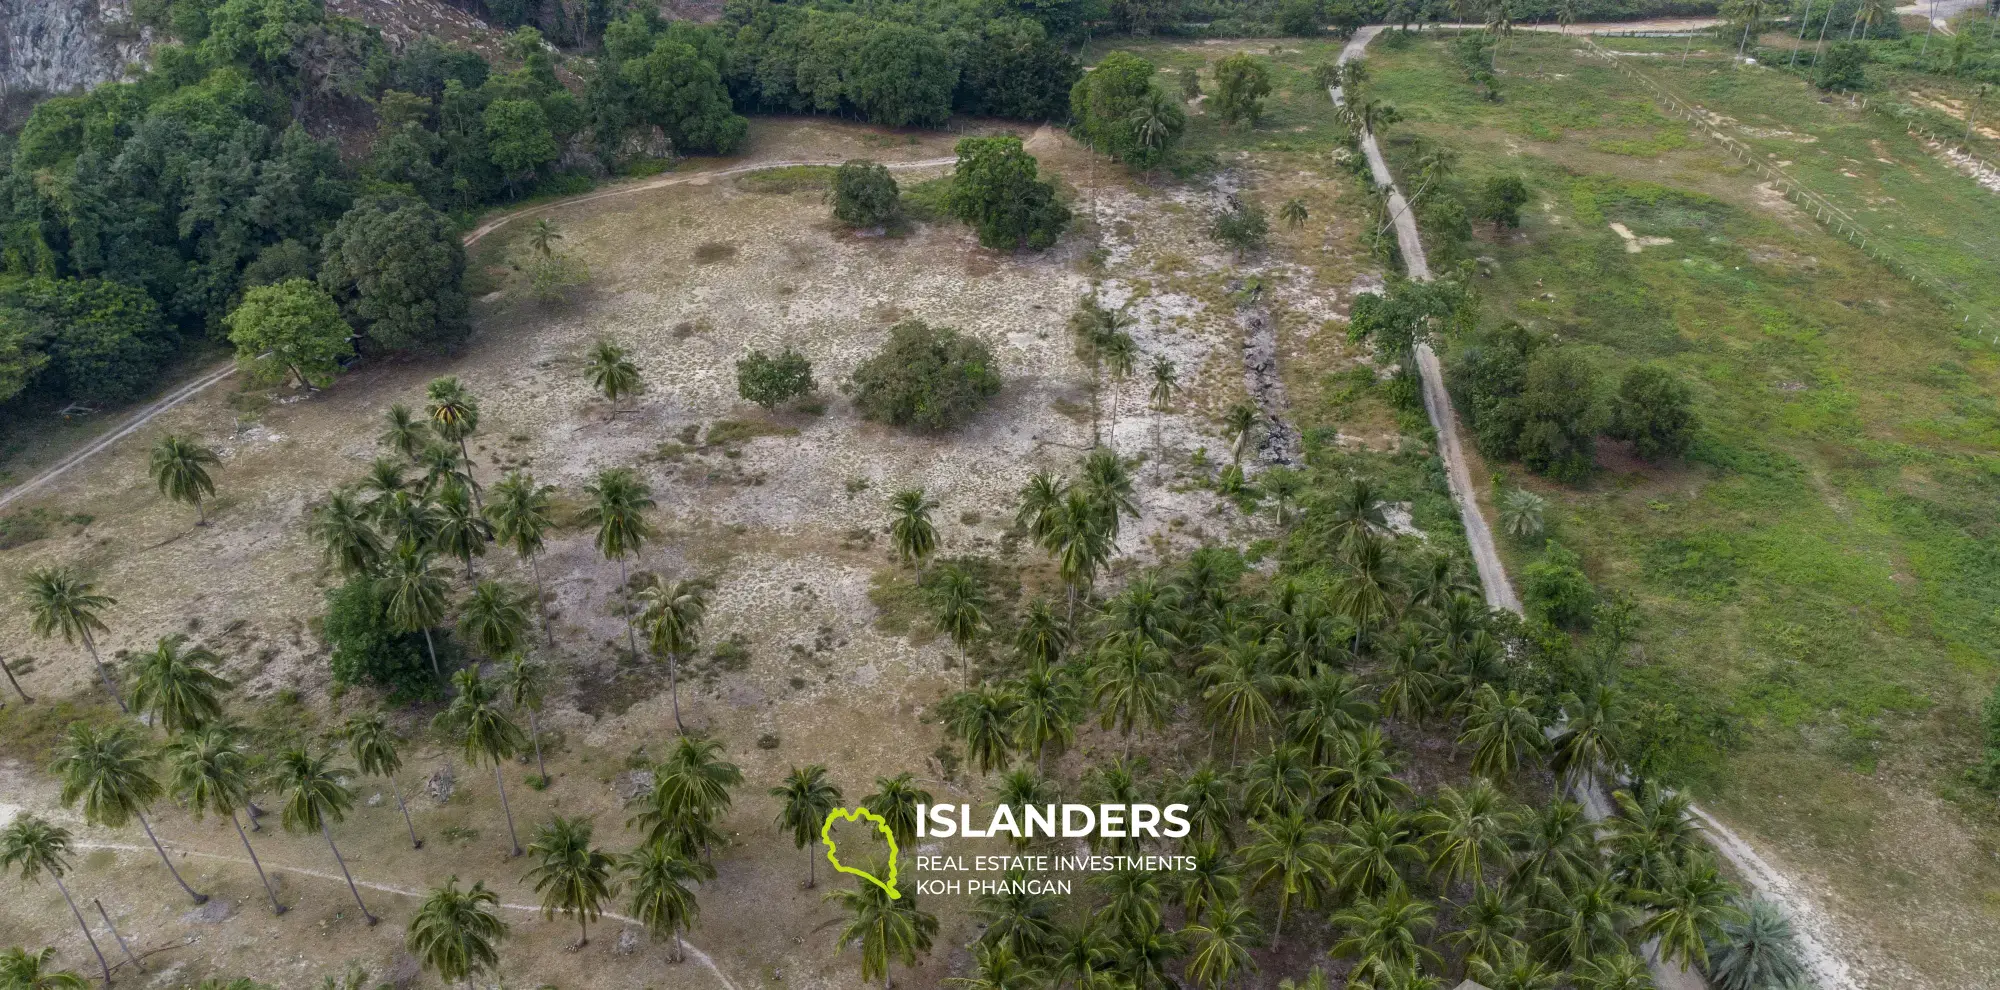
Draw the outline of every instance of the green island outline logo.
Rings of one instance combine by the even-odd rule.
[[[901,895],[896,886],[898,874],[898,846],[885,818],[863,808],[835,808],[828,813],[821,828],[821,840],[825,847],[827,859],[837,872],[856,876],[875,884],[886,892],[891,899],[900,899]],[[844,865],[838,857],[836,846],[830,832],[835,821],[843,818],[851,823],[865,819],[872,822],[887,842],[889,850],[889,876],[886,882],[867,871]]]

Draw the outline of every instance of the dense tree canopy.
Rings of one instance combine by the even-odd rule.
[[[466,303],[460,283],[465,265],[463,249],[448,219],[420,201],[400,195],[366,198],[341,219],[326,239],[320,283],[340,301],[373,346],[387,351],[449,346],[464,338]]]
[[[1092,148],[1135,167],[1150,168],[1163,161],[1186,127],[1185,114],[1178,101],[1166,96],[1154,83],[1155,65],[1129,52],[1112,52],[1070,90],[1071,132]]]
[[[1056,199],[1053,185],[1038,178],[1037,159],[1026,153],[1019,138],[1005,136],[989,138],[965,138],[956,145],[958,158],[948,201],[951,212],[960,220],[974,226],[983,245],[994,248],[1028,248],[1041,251],[1054,244],[1071,219],[1070,210]]]

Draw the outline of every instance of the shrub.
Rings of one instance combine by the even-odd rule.
[[[1551,542],[1543,556],[1524,570],[1523,604],[1531,616],[1565,629],[1579,629],[1587,626],[1595,610],[1596,592],[1575,554],[1559,544]]]
[[[1268,220],[1263,210],[1255,204],[1236,203],[1228,210],[1218,213],[1211,221],[1209,232],[1214,239],[1229,246],[1238,254],[1261,247],[1264,243],[1269,231]]]
[[[842,164],[835,175],[833,189],[833,214],[836,220],[851,228],[894,227],[901,219],[900,189],[884,165],[872,161],[852,160]]]
[[[770,410],[787,401],[811,393],[815,388],[811,362],[788,345],[779,355],[773,357],[760,350],[753,350],[736,364],[740,397]]]
[[[1639,365],[1628,370],[1613,401],[1609,434],[1615,438],[1631,442],[1637,455],[1649,461],[1684,455],[1692,443],[1696,425],[1691,392],[1687,386],[1667,370],[1651,365]]]
[[[1820,63],[1814,78],[1814,84],[1824,91],[1853,91],[1863,89],[1867,85],[1865,66],[1868,60],[1868,49],[1866,45],[1858,42],[1838,42],[1831,46]]]
[[[566,301],[572,289],[588,283],[590,275],[586,262],[568,255],[553,253],[537,257],[529,266],[529,291],[537,301],[552,304]]]
[[[1595,369],[1581,353],[1572,348],[1549,348],[1536,355],[1528,364],[1522,395],[1523,426],[1518,442],[1522,462],[1532,469],[1568,483],[1587,478],[1593,466],[1594,438],[1599,422]]]
[[[443,690],[435,679],[422,633],[399,633],[388,618],[388,600],[376,579],[358,575],[328,593],[322,635],[330,650],[330,668],[336,683],[346,685],[365,683],[389,690],[391,702],[399,704],[441,696]],[[448,670],[456,666],[456,646],[446,634],[432,633],[442,668]]]
[[[932,327],[918,320],[907,320],[893,327],[882,351],[859,366],[852,375],[856,405],[864,417],[896,425],[935,430],[949,428],[968,419],[1001,388],[995,357],[984,344],[947,327]]]
[[[1514,228],[1520,226],[1520,208],[1530,200],[1528,190],[1524,182],[1517,176],[1496,176],[1488,179],[1483,188],[1478,210],[1479,218],[1495,223],[1496,228]]]
[[[955,145],[958,159],[948,198],[948,208],[956,218],[975,227],[982,245],[998,249],[1025,247],[1039,251],[1055,244],[1071,218],[1069,209],[1056,200],[1053,185],[1038,178],[1038,162],[1023,150],[1020,138],[1011,137],[967,138]]]

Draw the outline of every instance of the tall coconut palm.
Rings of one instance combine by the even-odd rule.
[[[215,452],[184,436],[169,434],[157,440],[150,453],[150,473],[161,494],[173,501],[194,505],[198,512],[198,525],[207,526],[202,499],[215,494],[215,485],[208,466],[219,464],[219,459]]]
[[[331,834],[331,825],[343,821],[353,803],[353,793],[345,782],[356,774],[352,769],[334,765],[330,754],[315,755],[303,747],[287,750],[278,758],[273,779],[284,798],[280,819],[286,831],[319,831],[327,843],[368,926],[372,927],[379,922],[363,901]]]
[[[892,777],[876,777],[875,791],[863,799],[862,806],[871,813],[881,817],[901,848],[914,848],[919,808],[932,802],[932,795],[915,784],[913,774],[905,772]]]
[[[1315,790],[1316,775],[1303,748],[1291,745],[1278,745],[1256,759],[1243,771],[1243,806],[1246,815],[1268,818],[1304,811]]]
[[[174,879],[196,904],[206,903],[207,895],[196,892],[182,878],[158,840],[144,812],[165,793],[163,787],[150,771],[154,756],[128,724],[116,724],[101,730],[80,723],[72,724],[51,768],[61,780],[60,799],[64,805],[76,805],[80,800],[86,822],[118,829],[136,818]]]
[[[770,795],[781,802],[777,822],[780,828],[788,831],[797,849],[807,849],[817,844],[820,831],[829,814],[842,800],[841,790],[828,779],[828,770],[823,764],[812,764],[804,767],[793,767],[782,785],[770,789]],[[816,862],[819,857],[816,848],[808,853],[809,871],[807,889],[816,886]]]
[[[707,608],[708,583],[700,580],[681,579],[664,581],[654,576],[639,593],[640,623],[647,631],[650,650],[657,656],[664,656],[669,666],[670,692],[677,731],[686,733],[678,701],[678,659],[689,654],[698,646]]]
[[[1621,951],[1625,944],[1626,930],[1633,913],[1623,896],[1624,890],[1609,874],[1599,871],[1581,882],[1565,896],[1557,891],[1546,892],[1541,899],[1550,907],[1538,907],[1530,912],[1531,919],[1542,932],[1537,944],[1538,955],[1559,966],[1573,967],[1603,952]]]
[[[533,880],[536,892],[541,895],[544,919],[560,914],[573,917],[580,923],[580,947],[588,945],[587,924],[601,915],[603,906],[617,892],[612,870],[616,864],[612,856],[592,847],[593,825],[588,818],[556,816],[537,828],[526,851],[537,860],[524,879]]]
[[[1369,534],[1347,549],[1348,571],[1336,587],[1337,609],[1355,628],[1351,650],[1359,656],[1364,633],[1391,618],[1403,589],[1399,578],[1394,574],[1386,540]]]
[[[600,339],[591,346],[586,362],[586,373],[593,388],[609,402],[615,404],[623,398],[639,393],[643,386],[638,369],[625,350],[607,340]]]
[[[1565,694],[1561,705],[1568,718],[1561,731],[1551,740],[1551,768],[1569,787],[1590,786],[1596,775],[1610,771],[1617,766],[1621,735],[1621,711],[1616,691],[1607,684],[1599,684],[1587,692],[1587,699]]]
[[[433,436],[429,422],[418,417],[405,404],[397,403],[391,405],[386,414],[387,427],[379,437],[378,442],[394,450],[407,460],[415,461],[419,453]]]
[[[434,888],[419,907],[406,932],[405,947],[426,968],[448,983],[464,982],[470,987],[472,976],[498,967],[498,944],[510,931],[497,912],[500,898],[480,881],[462,891],[454,874],[444,887]]]
[[[1795,932],[1783,906],[1776,902],[1759,898],[1744,905],[1742,918],[1723,921],[1719,934],[1707,946],[1711,961],[1705,972],[1710,982],[1718,990],[1759,990],[1766,987],[1785,987],[1802,984],[1806,972],[1797,953]]]
[[[415,465],[423,471],[423,476],[412,486],[422,497],[433,499],[438,497],[448,488],[469,488],[471,483],[470,472],[457,447],[441,439],[433,438],[419,453]]]
[[[1051,513],[1048,531],[1041,541],[1043,547],[1054,556],[1059,574],[1065,585],[1067,598],[1066,619],[1074,626],[1077,601],[1094,582],[1097,573],[1116,551],[1115,540],[1108,529],[1101,508],[1083,492],[1071,489]]]
[[[388,569],[384,579],[388,595],[387,616],[400,632],[422,632],[435,677],[440,681],[444,679],[431,635],[431,629],[445,620],[447,579],[436,565],[429,549],[400,542],[388,561]]]
[[[655,936],[671,934],[675,944],[674,961],[685,959],[682,932],[692,928],[699,916],[699,905],[694,894],[685,884],[713,876],[713,871],[658,844],[646,842],[620,861],[624,887],[632,893],[629,907],[633,916]]]
[[[458,446],[463,464],[477,503],[479,496],[479,486],[471,474],[472,463],[466,441],[477,429],[481,418],[477,401],[461,384],[455,376],[446,376],[432,380],[426,387],[426,409],[432,429],[440,438]]]
[[[1161,416],[1171,409],[1178,389],[1178,379],[1175,363],[1166,357],[1155,357],[1150,366],[1151,384],[1148,394],[1149,407],[1153,413],[1153,422],[1155,438],[1155,480],[1159,480],[1159,466],[1164,458]]]
[[[1210,763],[1203,763],[1182,777],[1169,788],[1172,802],[1188,805],[1186,815],[1190,826],[1187,842],[1214,841],[1227,849],[1234,845],[1230,830],[1234,821],[1236,804],[1231,775]]]
[[[918,954],[929,952],[938,929],[937,919],[917,906],[915,892],[905,892],[898,898],[891,898],[882,886],[860,879],[855,888],[828,892],[826,899],[840,906],[851,917],[836,939],[836,950],[857,944],[861,954],[861,974],[864,982],[879,978],[885,990],[889,987],[889,970],[892,962],[899,962],[908,967],[916,966]]]
[[[539,740],[538,716],[543,707],[550,678],[548,666],[540,661],[524,655],[517,655],[499,668],[497,680],[500,692],[514,711],[526,713],[529,726],[529,740],[535,756],[541,786],[546,786],[550,782]]]
[[[1555,800],[1525,814],[1511,842],[1515,851],[1507,885],[1515,891],[1538,892],[1545,878],[1558,891],[1571,891],[1587,876],[1597,859],[1597,834],[1581,804],[1569,801]]]
[[[1367,979],[1398,969],[1413,969],[1420,965],[1436,966],[1440,960],[1436,952],[1423,943],[1422,934],[1433,926],[1435,910],[1427,903],[1413,899],[1399,888],[1380,898],[1361,900],[1331,917],[1332,924],[1345,933],[1328,952],[1336,958],[1347,958],[1357,960],[1349,979]]]
[[[483,761],[492,763],[497,791],[509,829],[511,855],[519,857],[522,853],[506,796],[501,766],[520,752],[526,741],[517,725],[500,709],[492,686],[482,679],[477,668],[464,668],[452,677],[457,693],[449,707],[434,718],[434,729],[459,744],[467,761],[475,765]]]
[[[979,974],[973,978],[952,978],[944,981],[974,990],[1041,990],[1047,986],[1042,971],[1023,960],[1038,960],[1053,939],[1053,917],[1056,901],[1051,895],[1027,892],[1025,870],[1012,870],[1003,875],[1002,893],[982,893],[976,900],[971,913],[986,928],[980,940],[972,946]]]
[[[73,971],[55,969],[55,950],[48,946],[32,954],[20,947],[11,947],[0,953],[0,985],[13,990],[84,990],[89,985],[85,979]]]
[[[1158,727],[1164,724],[1175,685],[1162,652],[1148,640],[1136,639],[1100,649],[1089,667],[1088,676],[1092,689],[1092,704],[1100,712],[1102,728],[1117,728],[1125,737],[1125,749],[1129,754],[1131,734],[1135,728],[1146,726]]]
[[[1456,744],[1472,748],[1471,770],[1476,774],[1503,782],[1526,761],[1542,751],[1546,743],[1540,718],[1533,712],[1533,698],[1511,690],[1503,697],[1489,682],[1475,690],[1464,720],[1464,728]]]
[[[109,966],[62,878],[69,871],[73,845],[71,834],[68,830],[31,813],[21,813],[0,830],[0,872],[18,868],[24,880],[34,883],[45,873],[55,882],[98,960],[107,986],[112,982]]]
[[[30,572],[25,579],[24,588],[33,633],[44,639],[60,634],[65,644],[83,643],[106,691],[123,711],[129,711],[97,653],[94,640],[96,634],[109,631],[99,614],[116,603],[116,599],[96,593],[94,584],[84,580],[66,568],[42,568]]]
[[[1059,792],[1055,783],[1039,775],[1037,771],[1024,765],[1003,773],[994,788],[995,803],[1018,807],[1046,805],[1058,802]],[[1010,837],[1010,843],[1017,848],[1026,848],[1033,837],[1023,834]]]
[[[982,775],[1007,764],[1012,758],[1012,734],[1009,730],[1018,699],[1003,686],[983,685],[976,689],[962,691],[946,699],[942,707],[947,733],[965,743],[969,762]]]
[[[1072,629],[1054,615],[1052,607],[1045,597],[1036,597],[1025,609],[1018,620],[1014,644],[1017,654],[1031,666],[1039,665],[1052,666],[1061,662],[1072,641]]]
[[[1379,490],[1371,479],[1360,476],[1351,476],[1337,488],[1327,507],[1331,522],[1330,534],[1342,550],[1349,550],[1371,534],[1381,532],[1386,526],[1386,517]]]
[[[1210,646],[1211,661],[1197,670],[1196,677],[1202,688],[1201,698],[1207,718],[1213,730],[1229,737],[1232,764],[1242,742],[1260,737],[1276,721],[1277,715],[1271,699],[1282,686],[1279,679],[1270,673],[1265,662],[1267,652],[1263,644],[1237,637]]]
[[[1279,891],[1279,909],[1272,942],[1274,951],[1281,947],[1284,923],[1295,898],[1309,908],[1318,908],[1322,894],[1333,879],[1334,862],[1328,844],[1329,832],[1325,826],[1296,812],[1272,819],[1250,822],[1251,840],[1244,850],[1245,870],[1251,878],[1251,892],[1276,883]]]
[[[1123,461],[1109,448],[1099,448],[1089,452],[1084,461],[1080,489],[1102,518],[1105,529],[1113,541],[1119,536],[1122,517],[1138,518],[1140,510],[1134,494],[1133,483]]]
[[[1306,489],[1306,478],[1300,472],[1284,466],[1278,466],[1264,472],[1258,479],[1260,486],[1274,499],[1277,522],[1281,529],[1289,529],[1291,517],[1286,508]]]
[[[1191,920],[1205,917],[1208,913],[1238,900],[1241,892],[1240,870],[1232,853],[1215,839],[1189,840],[1182,848],[1187,862],[1175,875],[1175,884],[1185,917]]]
[[[938,534],[932,519],[932,513],[939,504],[927,498],[922,488],[898,490],[889,500],[891,516],[890,533],[892,544],[900,560],[907,564],[914,564],[921,578],[925,563],[938,547]]]
[[[1119,333],[1105,340],[1101,350],[1105,370],[1111,380],[1111,410],[1107,434],[1107,445],[1114,450],[1118,413],[1119,397],[1124,381],[1133,373],[1139,353],[1137,345],[1128,334]]]
[[[1053,515],[1070,486],[1067,480],[1051,472],[1034,473],[1019,492],[1019,502],[1015,517],[1016,525],[1039,541],[1046,536],[1053,519]]]
[[[1305,748],[1316,765],[1327,766],[1337,762],[1337,755],[1351,734],[1375,722],[1377,711],[1375,705],[1368,700],[1359,681],[1350,675],[1338,672],[1326,672],[1300,684],[1296,690],[1297,706],[1287,716],[1287,740]]]
[[[1651,915],[1638,927],[1637,936],[1642,939],[1657,939],[1661,962],[1678,962],[1683,971],[1692,965],[1707,970],[1710,961],[1708,945],[1722,935],[1724,924],[1744,922],[1746,915],[1734,902],[1740,891],[1736,886],[1721,877],[1709,855],[1697,855],[1691,862],[1669,866],[1655,888],[1636,892],[1634,897],[1651,909]]]
[[[492,523],[494,539],[528,561],[536,583],[536,602],[549,647],[554,647],[553,630],[545,606],[547,595],[539,569],[539,558],[545,546],[545,535],[552,524],[553,486],[537,486],[531,474],[515,469],[491,489],[496,501],[486,506],[487,519]]]
[[[928,596],[935,624],[959,649],[963,685],[969,689],[972,661],[968,650],[982,633],[991,630],[986,615],[989,600],[979,582],[963,569],[956,566],[946,565],[932,583]]]
[[[267,892],[274,915],[282,915],[287,909],[280,904],[236,812],[248,803],[251,786],[249,760],[239,736],[227,726],[215,725],[182,734],[163,750],[168,771],[167,790],[198,822],[209,812],[228,817]]]
[[[380,563],[385,551],[382,539],[370,523],[368,510],[352,495],[343,491],[335,491],[329,495],[327,503],[313,511],[309,532],[312,538],[322,546],[324,563],[342,577],[347,578],[369,573]]]
[[[338,737],[346,742],[351,755],[362,773],[388,778],[399,810],[404,818],[413,849],[422,849],[423,841],[416,834],[397,779],[402,763],[400,756],[401,741],[389,726],[386,717],[379,713],[362,713],[351,716],[339,730]]]
[[[1206,990],[1220,990],[1230,984],[1238,975],[1257,970],[1250,950],[1261,943],[1261,930],[1251,909],[1240,901],[1229,901],[1212,908],[1201,923],[1189,925],[1180,934],[1191,941],[1191,952],[1185,972],[1189,979]]]
[[[1093,915],[1073,925],[1058,928],[1052,938],[1053,946],[1047,955],[1048,976],[1054,987],[1070,987],[1076,990],[1104,990],[1117,985],[1115,946],[1101,919]]]
[[[1342,888],[1361,897],[1376,897],[1405,888],[1404,870],[1422,862],[1423,851],[1403,814],[1392,808],[1380,808],[1347,824],[1342,832],[1342,841],[1334,850],[1336,877]]]
[[[643,514],[655,505],[650,488],[629,468],[610,468],[601,471],[584,491],[593,501],[581,514],[583,522],[597,527],[595,545],[601,555],[619,562],[621,576],[620,587],[628,630],[628,648],[634,657],[638,657],[627,558],[638,554],[655,533]]]
[[[1080,697],[1075,685],[1066,674],[1045,663],[1036,663],[1010,686],[1016,701],[1010,724],[1013,747],[1035,760],[1038,772],[1045,766],[1045,758],[1051,750],[1060,753],[1074,742],[1076,721],[1080,705]]]
[[[232,689],[233,683],[209,669],[217,660],[214,654],[203,648],[184,649],[185,638],[178,634],[158,639],[155,649],[135,657],[131,693],[131,707],[149,717],[169,735],[199,728],[220,717],[222,710],[221,695]]]
[[[1251,443],[1262,420],[1262,415],[1254,404],[1242,401],[1233,405],[1225,412],[1222,425],[1231,445],[1232,464],[1240,467],[1242,458]]]
[[[451,483],[442,487],[437,494],[438,526],[431,542],[439,550],[457,558],[465,565],[467,580],[477,580],[474,558],[484,556],[494,536],[494,528],[481,511],[474,507],[463,484]]]
[[[1381,729],[1375,725],[1367,725],[1358,731],[1347,734],[1337,751],[1334,761],[1325,768],[1321,783],[1323,794],[1319,811],[1323,817],[1343,821],[1379,813],[1389,808],[1396,799],[1408,795],[1410,787],[1396,776],[1396,767]]]
[[[1481,962],[1495,965],[1522,949],[1521,938],[1527,927],[1521,906],[1497,887],[1479,886],[1469,900],[1458,906],[1455,912],[1456,929],[1444,935],[1442,941],[1456,948],[1467,969]]]
[[[700,735],[682,734],[665,760],[654,768],[655,785],[646,810],[633,821],[647,828],[653,842],[664,839],[663,830],[690,822],[709,824],[726,812],[732,804],[731,789],[741,784],[743,777],[740,767],[722,758],[723,747],[720,742]]]
[[[1433,807],[1416,818],[1416,825],[1430,847],[1432,874],[1441,876],[1444,890],[1459,882],[1483,887],[1488,866],[1506,864],[1509,852],[1506,839],[1515,825],[1515,815],[1508,809],[1506,799],[1489,781],[1479,777],[1467,788],[1446,787],[1440,792]]]
[[[396,491],[370,505],[381,531],[395,549],[408,548],[430,552],[435,552],[439,532],[443,525],[440,510],[435,500],[406,491]],[[393,570],[394,560],[388,560],[386,569]]]
[[[496,659],[513,653],[521,647],[521,639],[529,623],[525,597],[500,582],[491,579],[478,582],[460,609],[459,632],[477,650],[486,657]]]

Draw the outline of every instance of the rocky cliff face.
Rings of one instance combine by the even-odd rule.
[[[143,58],[149,45],[151,32],[133,23],[128,0],[0,0],[0,101],[16,109],[43,97],[80,90],[123,76],[126,66]]]

